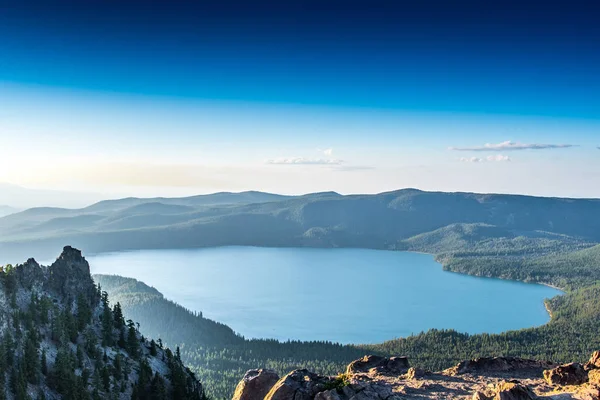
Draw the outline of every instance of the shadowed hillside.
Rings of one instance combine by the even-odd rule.
[[[425,192],[413,188],[374,195],[355,195],[343,196],[336,193],[318,193],[295,197],[281,196],[257,192],[225,193],[176,199],[126,199],[101,202],[83,209],[32,209],[0,218],[0,249],[6,256],[15,257],[33,248],[39,257],[46,257],[51,250],[67,242],[85,249],[88,253],[149,248],[185,248],[232,245],[336,247],[358,247],[382,249],[415,250],[437,253],[464,248],[473,242],[482,243],[487,240],[501,241],[509,248],[529,247],[546,251],[589,246],[600,241],[600,231],[597,227],[600,214],[600,200],[547,198],[507,195]]]

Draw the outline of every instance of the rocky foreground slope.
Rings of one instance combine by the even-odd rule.
[[[595,352],[586,364],[576,364],[559,365],[549,362],[505,357],[477,359],[463,362],[444,371],[432,372],[410,367],[408,359],[404,357],[385,358],[377,356],[366,356],[349,364],[345,373],[335,377],[321,376],[304,369],[294,371],[281,378],[273,371],[264,369],[248,371],[237,387],[233,400],[382,400],[421,399],[525,400],[540,399],[566,400],[570,399],[587,400],[600,400],[600,352]]]
[[[55,262],[48,267],[39,265],[33,258],[16,267],[8,266],[0,268],[0,399],[54,399],[83,400],[112,399],[201,400],[205,397],[202,386],[180,360],[178,348],[175,353],[152,340],[145,339],[138,330],[138,326],[131,320],[125,321],[119,304],[110,305],[107,294],[95,285],[91,277],[89,265],[79,250],[67,246]]]

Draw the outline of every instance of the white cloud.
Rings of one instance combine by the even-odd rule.
[[[459,160],[462,162],[480,163],[485,162],[506,162],[511,161],[510,157],[505,155],[499,155],[501,154],[497,155],[490,155],[486,157],[482,158],[478,157],[461,157]]]
[[[468,157],[461,157],[459,160],[462,162],[469,162],[476,163],[485,161],[481,158],[475,157],[466,158]]]
[[[289,158],[283,158],[269,159],[265,161],[266,164],[277,165],[339,165],[343,163],[343,160],[335,159],[327,159],[319,158],[319,159],[300,157],[293,157]]]
[[[498,162],[511,161],[510,157],[505,155],[489,155],[491,156],[487,156],[486,159],[488,161],[494,161]]]
[[[364,165],[344,165],[335,168],[335,171],[342,171],[346,172],[357,171],[374,170],[375,168],[374,166]]]
[[[460,151],[479,151],[502,150],[506,151],[509,150],[531,150],[552,149],[567,148],[574,147],[577,145],[569,144],[554,144],[524,143],[508,141],[495,144],[486,143],[484,146],[464,147],[449,147],[449,150]]]
[[[331,157],[333,154],[333,149],[331,148],[326,148],[324,149],[319,147],[315,149],[318,153],[322,153],[324,155],[328,157]]]

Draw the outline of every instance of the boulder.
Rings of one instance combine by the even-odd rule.
[[[406,374],[405,378],[409,380],[413,380],[422,378],[429,374],[429,371],[424,370],[419,368],[411,367]]]
[[[387,360],[384,366],[385,372],[396,374],[405,373],[410,367],[409,362],[407,357],[392,357]]]
[[[474,393],[472,397],[472,400],[490,400],[494,398],[492,397],[490,397],[485,394],[485,393],[478,391]]]
[[[348,375],[364,373],[370,373],[374,372],[376,373],[400,375],[406,373],[410,366],[407,357],[395,357],[387,358],[374,355],[369,355],[354,361],[348,365],[346,372]]]
[[[278,375],[275,371],[267,369],[248,370],[237,386],[232,400],[263,400],[266,395],[279,379]]]
[[[558,365],[547,361],[542,361],[518,358],[516,357],[492,357],[494,358],[484,357],[461,362],[455,366],[444,371],[444,374],[453,376],[468,373],[497,372],[505,372],[523,370],[530,370],[534,371],[539,370],[540,374],[544,369],[553,368]]]
[[[576,393],[576,398],[579,400],[600,400],[600,386],[594,385],[585,385],[581,387],[580,387]]]
[[[588,381],[588,375],[581,364],[577,363],[572,363],[570,364],[562,365],[550,370],[545,370],[543,373],[544,378],[549,385],[580,385]]]
[[[335,378],[326,377],[313,373],[305,369],[302,369],[293,371],[278,381],[274,385],[264,398],[264,400],[313,400],[318,393],[331,389],[331,386],[334,382]]]
[[[600,369],[600,351],[595,351],[591,356],[590,360],[584,366],[586,370],[596,369]]]
[[[591,384],[599,385],[600,387],[600,369],[593,369],[588,372],[588,379]]]
[[[337,390],[333,389],[331,390],[327,390],[323,392],[318,393],[315,397],[314,400],[342,400],[342,398],[346,399],[346,397],[342,397],[339,395]]]
[[[530,400],[538,398],[532,390],[528,387],[521,384],[517,382],[510,382],[506,381],[498,384],[496,388],[496,393],[493,399],[496,400]]]

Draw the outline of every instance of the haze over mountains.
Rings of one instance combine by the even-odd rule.
[[[568,245],[594,244],[600,241],[600,232],[597,221],[600,217],[600,199],[570,199],[488,194],[425,192],[413,188],[372,195],[342,195],[332,192],[316,193],[299,196],[286,196],[259,192],[221,193],[180,198],[130,198],[102,201],[81,209],[34,208],[0,218],[0,248],[7,258],[33,256],[44,258],[53,253],[57,247],[68,243],[83,249],[88,253],[149,248],[181,248],[232,245],[337,247],[356,247],[405,250],[413,249],[439,253],[450,239],[454,250],[458,239],[468,241],[501,238],[514,244],[514,238],[525,238],[536,243]]]
[[[54,207],[83,207],[95,203],[102,199],[101,195],[97,193],[70,191],[26,188],[21,186],[0,182],[0,216],[8,214],[7,210],[12,212],[33,207],[47,206]]]

